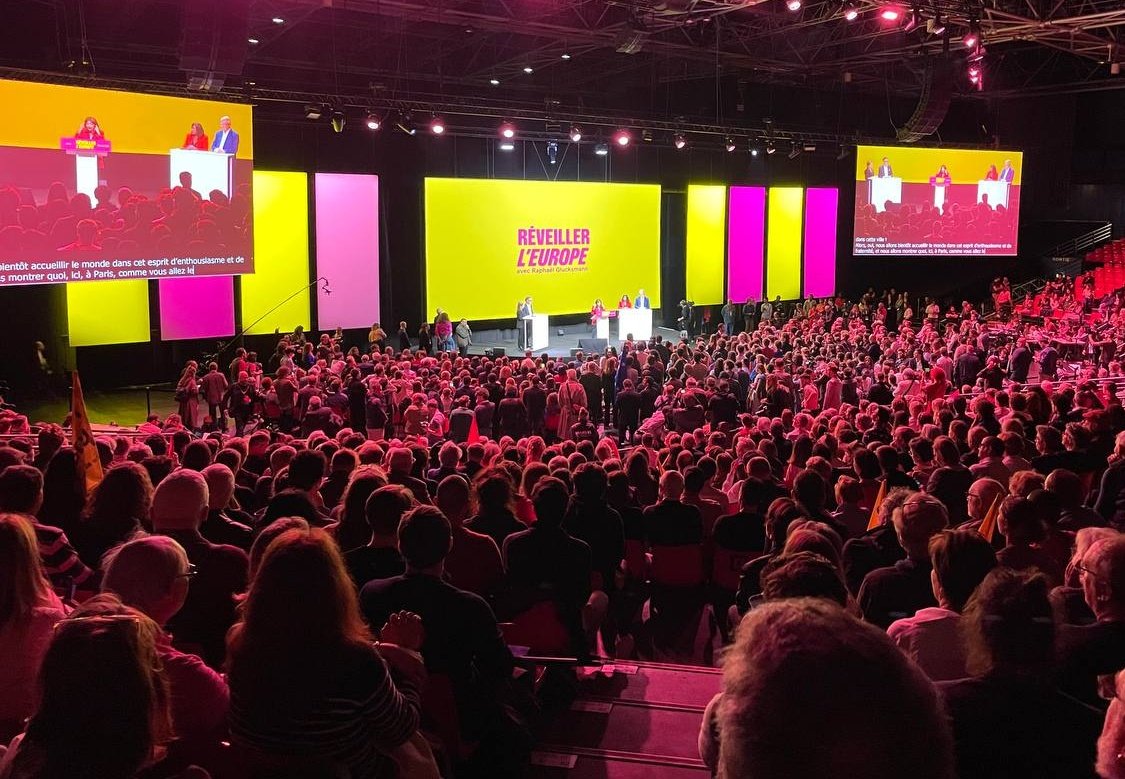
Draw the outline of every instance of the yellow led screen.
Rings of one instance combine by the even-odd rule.
[[[709,305],[723,302],[725,255],[726,211],[726,187],[721,185],[688,186],[686,237],[686,292],[688,299],[699,305]]]
[[[67,308],[69,343],[73,347],[142,342],[150,341],[148,280],[116,280],[112,281],[93,281],[67,284]]]
[[[870,162],[872,175],[878,177],[882,166],[889,165],[891,175],[909,183],[927,183],[945,166],[951,179],[956,182],[976,182],[987,177],[991,166],[995,166],[998,178],[1005,162],[1011,162],[1012,176],[1011,182],[1015,187],[1022,183],[1022,152],[1013,151],[940,148],[859,146],[857,150],[856,169],[856,181],[865,181],[867,168]]]
[[[425,185],[426,306],[429,316],[440,306],[454,318],[495,319],[515,317],[517,302],[530,294],[537,312],[552,315],[588,312],[598,297],[611,309],[624,294],[634,297],[641,288],[655,304],[660,298],[660,186],[651,185],[428,178]]]
[[[255,274],[241,276],[241,317],[245,327],[252,323],[284,299],[296,292],[309,281],[308,211],[307,173],[256,171],[253,175],[255,228],[254,232]],[[276,329],[292,331],[298,324],[308,328],[310,324],[310,294],[307,288],[245,331],[250,334],[272,333]]]
[[[800,188],[772,187],[768,192],[767,268],[766,275],[766,297],[772,300],[778,295],[783,300],[799,299],[801,292],[801,270],[802,224],[804,190]]]

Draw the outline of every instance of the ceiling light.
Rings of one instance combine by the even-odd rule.
[[[381,120],[375,113],[368,113],[366,120],[366,125],[368,129],[374,131],[380,129],[381,125]]]
[[[272,22],[275,24],[280,25],[285,23],[285,19],[280,17],[276,16],[272,18]]]
[[[752,157],[757,157],[760,153],[760,149],[756,146],[752,146],[750,149],[750,153]]]
[[[918,10],[913,9],[903,26],[904,32],[910,33],[920,25],[921,21],[921,16]]]
[[[678,150],[683,149],[687,145],[687,141],[684,135],[680,133],[674,135],[673,143],[674,147]]]
[[[306,106],[305,113],[306,118],[310,120],[320,120],[324,114],[324,109],[320,106],[310,105]]]
[[[526,66],[522,69],[525,74],[529,74],[533,73],[534,68],[530,66]]]
[[[596,155],[600,156],[604,156],[608,155],[609,148],[607,144],[603,142],[600,142],[595,145],[594,150]]]
[[[896,21],[901,17],[902,13],[901,9],[896,6],[884,6],[880,12],[880,18],[885,21],[892,22]]]
[[[331,119],[331,126],[335,133],[342,133],[346,125],[346,117],[344,113],[338,110],[332,112]]]
[[[503,140],[499,142],[498,146],[501,151],[510,152],[514,150],[515,146],[514,141],[508,140]]]
[[[546,154],[550,165],[557,165],[558,149],[558,142],[552,138],[546,145]]]
[[[725,141],[725,148],[727,152],[734,152],[737,148],[735,143],[733,139],[728,137]]]
[[[618,146],[623,148],[628,146],[631,140],[631,136],[627,130],[621,129],[616,132],[614,136],[614,141]]]
[[[801,152],[800,147],[795,140],[791,145],[791,149],[787,157],[792,160],[799,156]]]
[[[396,122],[396,127],[404,133],[411,136],[416,135],[417,129],[412,120],[408,117],[404,117]]]
[[[857,19],[859,15],[859,9],[852,5],[845,5],[843,13],[844,18],[848,21],[853,21]]]
[[[943,35],[946,30],[946,25],[941,19],[940,13],[934,19],[927,22],[927,31],[931,34],[937,36]]]
[[[516,128],[512,123],[505,121],[499,126],[498,131],[501,137],[505,139],[511,139],[515,137],[516,133]]]
[[[256,45],[260,42],[259,39],[253,37],[249,37],[251,38],[248,38],[248,43],[252,45]]]
[[[981,30],[978,22],[974,20],[970,22],[969,29],[962,39],[963,44],[967,48],[974,48],[980,43],[981,37]]]
[[[775,144],[771,141],[767,141],[765,147],[767,155],[771,155],[775,153],[776,149]]]
[[[444,133],[446,129],[444,122],[440,117],[435,116],[431,121],[430,126],[431,132],[436,135],[440,135]]]
[[[568,53],[564,53],[561,55],[561,59],[566,60],[570,60],[572,56]]]
[[[489,79],[489,83],[493,86],[497,86],[501,83],[499,79],[498,79],[494,77]]]
[[[800,10],[802,6],[801,0],[786,0],[786,6],[788,10],[792,12],[796,12]]]
[[[579,143],[583,137],[581,129],[576,125],[572,125],[569,132],[569,137],[571,141],[575,143]]]

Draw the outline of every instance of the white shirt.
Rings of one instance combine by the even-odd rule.
[[[959,630],[960,614],[940,607],[927,607],[916,612],[914,616],[895,621],[887,629],[888,637],[934,681],[942,681],[964,678],[968,675],[965,669],[965,654]]]

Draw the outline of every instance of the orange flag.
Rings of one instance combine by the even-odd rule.
[[[477,443],[481,438],[477,419],[474,413],[466,439],[466,443],[469,444]]]
[[[75,450],[78,473],[87,494],[103,479],[103,472],[86,407],[78,373],[76,370],[73,374],[72,399],[72,445]]]
[[[874,503],[867,528],[869,531],[879,527],[880,523],[879,516],[879,512],[886,495],[887,484],[885,478],[881,484]]]
[[[998,494],[982,520],[979,527],[979,532],[987,541],[991,543],[993,539],[997,525],[997,519],[1003,496]]]

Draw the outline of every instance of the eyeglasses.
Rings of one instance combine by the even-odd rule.
[[[1100,579],[1104,578],[1096,572],[1090,568],[1080,563],[1075,564],[1074,568],[1081,573],[1084,573],[1095,579]]]
[[[192,563],[188,563],[187,569],[184,573],[178,574],[176,578],[193,578],[198,574],[198,570],[196,566]]]

